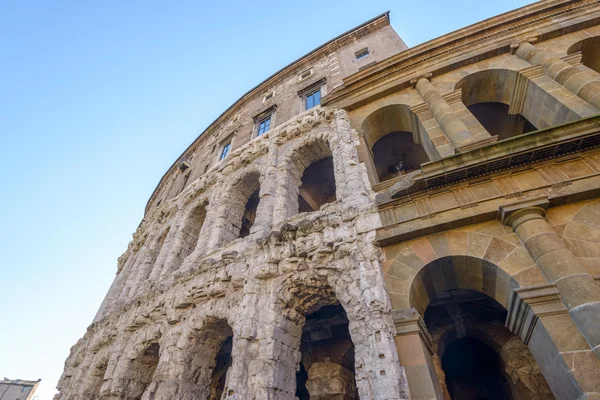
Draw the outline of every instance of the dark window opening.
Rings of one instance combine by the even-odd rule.
[[[320,89],[319,89],[315,91],[306,96],[306,105],[305,103],[306,110],[308,110],[320,104],[321,97],[321,93]]]
[[[520,114],[512,115],[508,114],[509,106],[503,103],[493,102],[482,102],[469,105],[468,109],[488,132],[493,136],[498,136],[498,140],[506,139],[515,136],[530,132],[537,130],[525,117]]]
[[[351,339],[348,327],[348,320],[344,309],[339,305],[325,306],[307,316],[302,335],[300,348],[301,360],[296,377],[296,396],[300,400],[307,400],[311,398],[326,399],[343,399],[347,400],[358,399],[355,380],[355,367],[354,346]]]
[[[251,228],[255,222],[256,214],[258,206],[260,200],[259,195],[259,191],[258,189],[252,193],[248,200],[246,204],[244,213],[242,218],[242,222],[239,237],[242,238],[248,236]]]
[[[269,114],[269,116],[260,121],[259,124],[258,128],[257,137],[262,135],[270,130],[271,121],[271,117]]]
[[[357,60],[358,60],[362,59],[370,55],[368,48],[365,48],[360,50],[355,53],[356,59]]]
[[[372,150],[377,174],[380,182],[420,169],[422,164],[430,161],[422,146],[414,143],[411,132],[392,132],[382,137],[373,145]]]
[[[317,211],[322,205],[336,201],[336,190],[334,172],[333,157],[327,157],[313,163],[304,171],[301,182],[298,199],[299,203],[299,213]]]

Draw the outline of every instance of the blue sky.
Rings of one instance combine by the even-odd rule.
[[[243,93],[285,65],[332,38],[389,9],[393,27],[410,47],[454,30],[529,3],[525,1],[391,1],[385,0],[228,1],[207,3],[203,1],[22,1],[0,1],[0,173],[2,192],[0,199],[0,288],[0,378],[42,379],[38,400],[50,400],[70,347],[85,333],[115,274],[117,258],[122,254],[141,219],[146,202],[163,173],[200,132]]]

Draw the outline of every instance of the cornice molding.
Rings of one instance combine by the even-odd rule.
[[[585,26],[585,22],[575,18],[580,14],[588,19],[600,18],[600,7],[598,1],[583,0],[575,1],[560,0],[560,1],[539,2],[481,22],[407,50],[380,62],[374,66],[345,78],[343,86],[323,98],[322,103],[336,105],[346,108],[353,104],[337,104],[362,91],[368,91],[388,80],[393,81],[395,86],[408,86],[410,81],[423,74],[417,70],[422,69],[425,62],[430,66],[426,68],[435,75],[453,69],[443,64],[449,60],[455,60],[454,64],[462,62],[461,55],[469,54],[468,59],[490,52],[493,56],[509,52],[511,44],[523,37],[539,37],[541,41],[546,36],[552,36],[555,31],[569,29],[568,24],[559,24],[560,17],[567,17]],[[548,29],[549,25],[556,29]]]

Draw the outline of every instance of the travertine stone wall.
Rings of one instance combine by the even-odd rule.
[[[198,398],[204,395],[216,355],[230,328],[233,335],[232,365],[227,374],[225,398],[246,399],[293,399],[301,334],[305,316],[321,306],[340,303],[348,315],[350,335],[355,346],[356,383],[360,397],[366,399],[398,399],[408,397],[403,368],[399,365],[394,343],[395,331],[379,262],[380,252],[372,243],[379,218],[356,155],[357,133],[351,129],[345,112],[317,108],[233,153],[217,172],[195,182],[179,196],[161,206],[142,223],[127,251],[121,259],[119,273],[94,323],[80,342],[73,348],[60,383],[59,400],[92,397],[135,399],[145,387],[144,399]],[[325,205],[317,212],[292,216],[288,198],[297,194],[298,177],[311,161],[328,151],[333,155],[338,201]],[[246,238],[229,241],[230,210],[238,209],[245,200],[233,193],[242,191],[247,174],[258,174],[261,203],[252,233]],[[191,251],[189,235],[199,235],[195,250]],[[205,216],[203,229],[196,225]],[[189,252],[178,267],[177,263]]]

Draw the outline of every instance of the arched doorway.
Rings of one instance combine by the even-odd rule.
[[[420,133],[425,130],[419,126],[418,119],[407,105],[391,105],[380,108],[369,115],[361,125],[367,147],[371,150],[374,172],[379,182],[385,181],[420,169],[422,164],[438,158],[435,147],[426,135]]]
[[[411,302],[423,318],[428,331],[432,339],[433,357],[440,385],[446,397],[453,400],[463,399],[498,400],[550,399],[554,398],[537,364],[526,345],[505,327],[507,291],[517,286],[504,271],[487,261],[470,256],[449,256],[431,262],[421,269],[415,278],[411,287]]]

